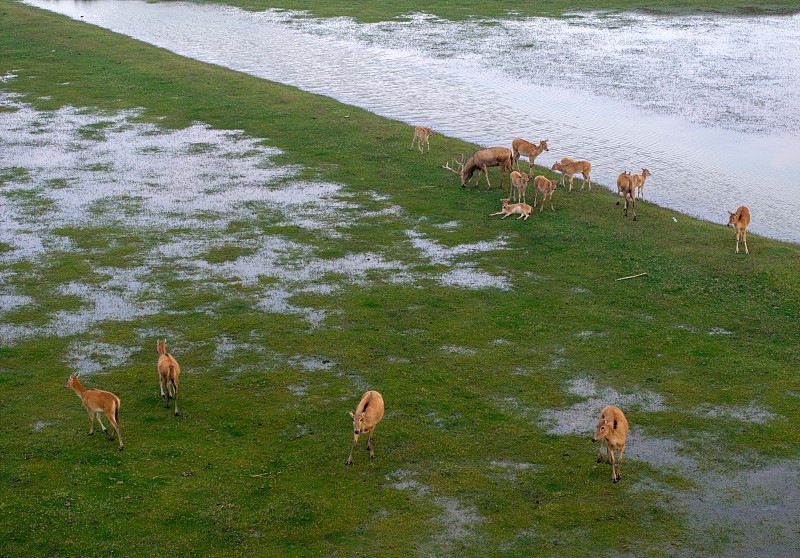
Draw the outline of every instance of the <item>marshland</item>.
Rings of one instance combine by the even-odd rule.
[[[756,87],[744,93],[767,107],[785,107],[785,119],[741,104],[741,118],[710,114],[713,98],[683,112],[641,105],[654,91],[621,91],[604,80],[565,81],[547,59],[519,59],[521,79],[488,67],[485,81],[463,80],[450,66],[481,57],[481,44],[503,52],[520,45],[508,37],[523,19],[562,38],[571,31],[595,41],[615,25],[661,30],[665,50],[682,25],[721,32],[769,23],[764,40],[796,45],[796,16],[777,3],[773,12],[743,14],[737,2],[725,3],[725,13],[692,10],[574,15],[543,5],[547,13],[511,13],[493,3],[455,14],[443,3],[397,5],[401,13],[352,13],[335,1],[310,14],[189,4],[114,3],[114,11],[178,9],[200,23],[185,41],[203,47],[203,37],[231,37],[212,59],[90,19],[110,3],[39,3],[58,11],[85,9],[72,18],[7,0],[0,7],[0,410],[2,418],[0,537],[3,555],[149,555],[580,556],[599,551],[636,556],[792,555],[800,543],[797,317],[800,313],[800,268],[792,156],[781,171],[736,152],[733,175],[722,174],[736,136],[757,153],[796,142],[796,92],[779,98]],[[500,207],[499,172],[490,168],[494,190],[464,188],[441,164],[486,145],[510,145],[515,137],[550,140],[536,173],[556,177],[542,167],[570,154],[593,160],[592,191],[554,191],[555,211],[534,212],[526,222],[488,216]],[[87,434],[86,413],[63,383],[77,371],[84,386],[116,393],[124,448]],[[621,481],[613,485],[591,439],[600,409],[609,404],[623,408],[630,425]],[[659,125],[603,154],[592,126],[569,125],[579,92],[587,114],[628,126],[634,112]],[[351,412],[368,389],[382,393],[386,411],[375,433],[375,460],[359,444],[351,467],[343,465],[353,437]],[[181,366],[180,414],[175,418],[160,399],[155,339],[164,339]],[[612,190],[617,172],[652,170],[636,222],[625,218]],[[358,83],[359,54],[378,51],[416,101],[400,107],[402,83]],[[212,19],[248,30],[269,26],[251,45],[269,44],[270,55],[252,69],[229,62],[247,50]],[[705,153],[671,153],[658,143],[681,123],[706,135]],[[733,231],[722,220],[743,203],[753,210],[748,255],[734,253]],[[530,98],[544,80],[564,103],[552,119]],[[430,154],[408,149],[416,124],[433,127]],[[469,106],[499,98],[507,103],[497,116]],[[260,72],[266,67],[306,75],[307,83]],[[329,75],[315,67],[333,59],[352,65]],[[321,43],[336,52],[292,53]],[[353,74],[346,97],[332,88]],[[268,40],[285,37],[286,57]],[[298,8],[279,2],[246,8]],[[736,176],[759,176],[751,189]],[[418,83],[427,63],[432,84]],[[674,200],[689,196],[692,210]]]

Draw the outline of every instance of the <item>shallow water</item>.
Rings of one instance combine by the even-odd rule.
[[[95,2],[27,0],[33,4],[143,40],[178,53],[326,95],[395,119],[432,126],[438,132],[487,145],[509,145],[512,138],[549,139],[550,149],[537,162],[548,165],[565,156],[591,160],[593,181],[614,186],[618,172],[648,168],[653,174],[646,184],[645,199],[716,222],[728,219],[726,212],[746,203],[753,213],[752,231],[800,243],[800,156],[800,91],[794,82],[800,70],[800,16],[736,17],[698,15],[679,17],[632,14],[580,14],[564,19],[526,18],[484,22],[448,22],[417,14],[407,21],[360,24],[344,18],[322,20],[275,12],[248,12],[230,7],[181,3]],[[435,154],[444,160],[461,154]],[[646,219],[645,204],[638,213]]]

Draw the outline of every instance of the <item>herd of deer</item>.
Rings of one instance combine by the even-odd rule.
[[[458,170],[446,164],[442,167],[460,175],[463,188],[477,171],[476,187],[479,183],[482,171],[491,190],[487,168],[498,166],[502,172],[500,188],[504,186],[506,170],[510,173],[511,197],[501,199],[502,210],[491,215],[503,215],[502,220],[511,215],[519,215],[518,219],[528,219],[533,208],[525,202],[530,175],[519,171],[519,158],[527,155],[531,175],[536,157],[548,149],[547,140],[541,140],[538,145],[519,138],[512,141],[512,150],[502,147],[494,147],[478,150],[468,159],[457,164]],[[622,411],[616,406],[607,406],[602,410],[592,441],[601,441],[597,462],[602,462],[604,445],[607,450],[606,460],[612,467],[612,483],[621,480],[620,468],[628,431],[628,423]],[[79,382],[79,372],[68,377],[65,387],[73,390],[81,400],[89,415],[90,425],[89,435],[93,435],[95,417],[105,435],[109,433],[101,419],[101,414],[105,415],[114,429],[110,439],[116,434],[119,444],[119,450],[123,450],[119,421],[120,398],[111,392],[86,388]],[[354,437],[346,465],[350,465],[360,434],[369,434],[367,448],[371,459],[375,458],[373,442],[374,429],[384,415],[384,399],[378,391],[367,391],[362,397],[354,412],[348,413],[353,420]],[[167,351],[166,340],[157,340],[159,384],[161,396],[169,409],[171,397],[175,400],[174,415],[179,416],[178,404],[179,364]],[[642,199],[645,181],[652,174],[644,167],[641,174],[621,173],[617,180],[618,193],[623,195],[625,217],[630,200],[634,221],[637,195]],[[580,174],[591,192],[591,164],[587,161],[564,158],[552,165],[551,170],[561,172],[561,186],[565,188],[565,177],[569,178],[571,192],[575,175]],[[746,206],[740,206],[736,212],[730,212],[727,226],[734,226],[737,254],[740,240],[744,242],[745,254],[749,254],[745,232],[750,221],[750,212]],[[548,197],[553,211],[552,195],[559,182],[538,174],[534,179],[534,208],[537,204],[538,192],[542,193],[541,212]],[[421,154],[425,144],[430,152],[429,140],[432,130],[417,125],[410,149],[417,143]],[[518,203],[508,203],[515,198]],[[620,456],[615,460],[614,451]]]
[[[453,166],[447,163],[441,167],[460,175],[461,186],[465,187],[474,174],[479,173],[474,185],[478,186],[482,175],[486,177],[487,186],[491,189],[488,173],[489,167],[499,167],[502,174],[500,188],[504,188],[506,172],[510,174],[510,197],[501,199],[502,209],[489,216],[502,215],[502,220],[511,215],[519,215],[518,219],[527,220],[533,208],[526,203],[526,192],[536,157],[544,151],[549,151],[548,140],[544,139],[537,145],[520,138],[512,140],[512,149],[501,147],[492,147],[478,150],[467,160],[453,161]],[[617,193],[624,198],[624,216],[627,217],[630,204],[633,221],[637,220],[635,207],[637,199],[643,200],[645,181],[652,174],[647,168],[643,168],[641,174],[633,174],[625,171],[617,177]],[[565,177],[569,179],[569,192],[573,190],[573,181],[576,174],[583,177],[582,191],[586,184],[591,192],[591,163],[584,160],[576,160],[565,157],[551,166],[551,171],[560,173],[558,184],[565,188]],[[750,220],[750,212],[746,206],[740,206],[736,212],[731,212],[727,225],[735,227],[736,253],[739,253],[739,241],[744,241],[745,254],[749,254],[746,239],[746,230]],[[544,201],[549,197],[552,211],[554,210],[552,196],[558,182],[538,174],[534,179],[534,208],[540,191],[543,195],[540,211],[544,209]],[[418,141],[421,154],[423,140],[430,151],[429,139],[433,131],[417,125],[412,146]],[[520,171],[519,160],[522,155],[529,158],[530,175]]]

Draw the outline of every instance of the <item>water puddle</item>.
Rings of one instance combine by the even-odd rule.
[[[566,19],[525,18],[485,21],[449,22],[419,13],[404,21],[358,24],[347,18],[317,19],[279,11],[249,12],[225,6],[182,3],[102,2],[27,0],[32,4],[116,31],[187,56],[329,96],[391,118],[434,127],[435,131],[485,145],[508,145],[513,138],[550,139],[551,150],[539,162],[548,165],[566,155],[591,160],[594,181],[613,187],[618,173],[647,167],[653,174],[646,187],[646,199],[717,223],[728,217],[725,212],[747,203],[753,214],[752,231],[800,243],[800,188],[795,178],[800,171],[800,92],[791,81],[800,73],[800,16],[738,17],[703,15],[673,17],[642,14],[577,14]],[[763,188],[763,176],[770,176],[769,188]],[[646,202],[638,214],[646,219]],[[441,153],[443,160],[460,154]]]

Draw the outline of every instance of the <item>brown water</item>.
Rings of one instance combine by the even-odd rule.
[[[726,212],[746,203],[753,213],[752,231],[800,243],[800,91],[795,80],[800,71],[800,16],[743,17],[576,14],[564,19],[529,18],[451,23],[418,13],[404,21],[360,25],[347,18],[316,19],[275,12],[248,12],[229,7],[175,2],[151,4],[138,0],[121,2],[27,1],[33,4],[149,42],[180,54],[330,96],[392,118],[431,126],[438,132],[487,145],[508,145],[513,138],[550,139],[550,151],[537,160],[546,166],[565,156],[591,160],[594,181],[614,186],[618,172],[648,168],[653,174],[645,188],[646,199],[717,223],[727,218]],[[646,220],[646,203],[638,213]]]

